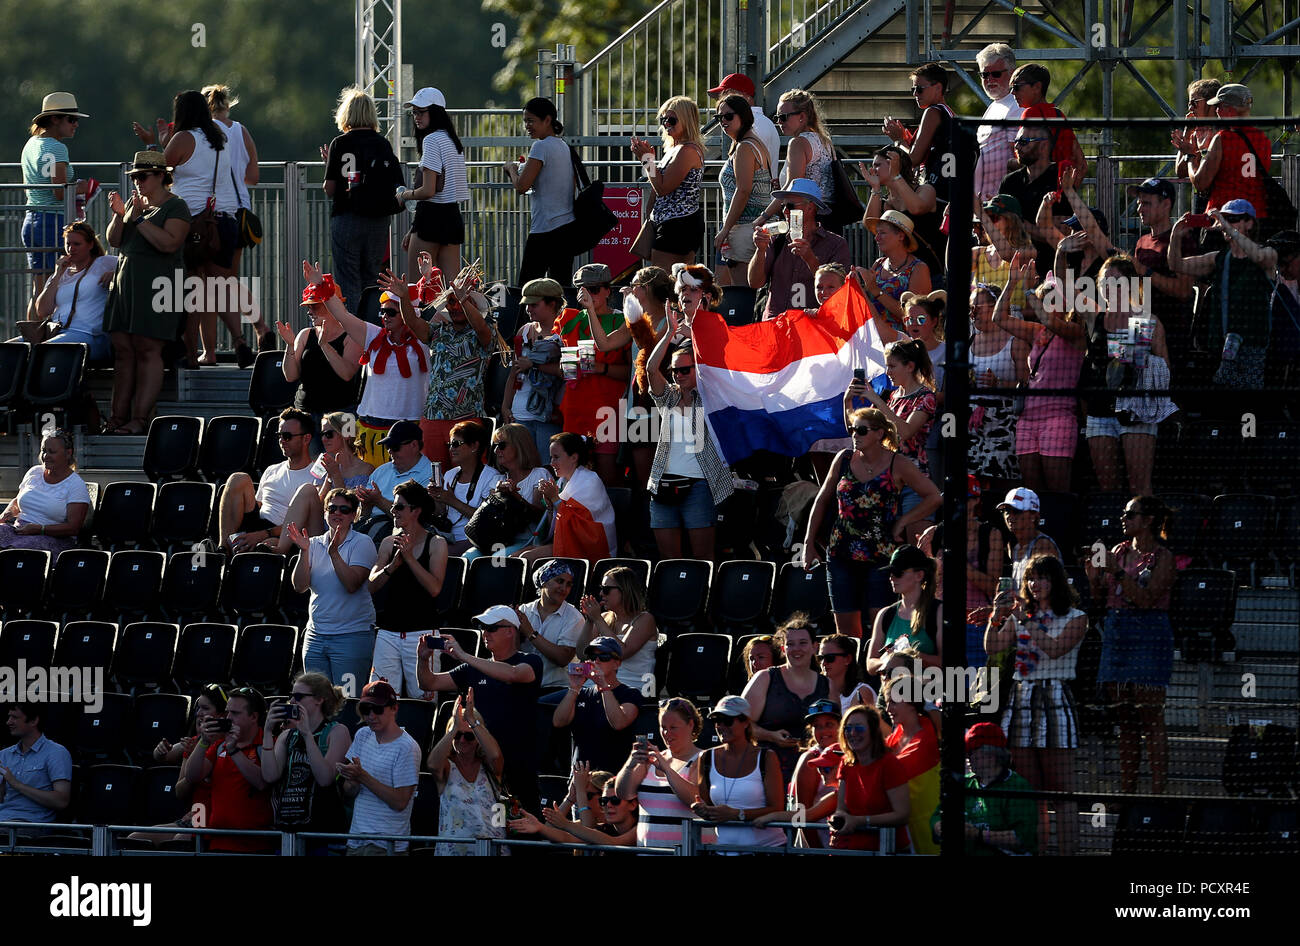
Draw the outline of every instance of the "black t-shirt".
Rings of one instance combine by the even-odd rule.
[[[589,762],[593,770],[618,771],[626,761],[631,752],[637,727],[635,723],[621,730],[614,730],[609,723],[603,704],[603,695],[590,680],[578,693],[571,730],[575,744],[576,760]],[[617,684],[611,691],[618,704],[631,703],[640,708],[641,698],[639,690],[623,684]]]
[[[536,738],[535,715],[543,670],[542,659],[538,655],[517,652],[502,662],[515,667],[525,662],[534,669],[534,681],[524,684],[512,684],[495,679],[464,662],[449,672],[462,695],[471,686],[474,690],[474,703],[488,729],[500,744],[506,765],[513,767],[525,764],[534,758]]]
[[[335,138],[330,145],[324,179],[335,183],[331,216],[349,212],[368,217],[390,216],[401,209],[396,200],[396,189],[404,184],[401,164],[388,141],[374,129],[362,128],[349,131]]]
[[[1058,188],[1059,174],[1057,163],[1050,163],[1038,177],[1030,180],[1028,168],[1021,168],[1008,174],[1003,180],[998,192],[1015,197],[1020,202],[1024,222],[1034,224],[1042,198]],[[1044,242],[1035,240],[1034,245],[1037,252],[1036,267],[1041,278],[1045,278],[1052,268],[1056,248]],[[1072,211],[1067,201],[1063,199],[1054,205],[1053,214],[1070,216]]]

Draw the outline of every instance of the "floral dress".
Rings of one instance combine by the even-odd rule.
[[[472,839],[480,837],[505,838],[505,828],[493,826],[492,815],[496,800],[484,766],[480,763],[480,770],[473,784],[466,780],[454,762],[449,762],[449,778],[440,798],[438,835]],[[471,856],[474,852],[474,845],[440,842],[435,845],[435,856]]]
[[[844,469],[836,488],[838,514],[830,535],[828,556],[834,560],[864,562],[885,562],[897,547],[891,533],[899,513],[899,492],[892,475],[894,460],[870,481],[862,482],[852,473],[849,455],[844,462]]]
[[[913,271],[920,261],[917,257],[909,255],[902,268],[896,272],[888,267],[888,257],[881,257],[871,265],[877,286],[881,293],[899,301],[904,293],[908,291]],[[900,334],[907,334],[901,320],[886,308],[877,300],[869,300],[870,305]]]
[[[902,423],[913,413],[919,411],[929,414],[930,419],[901,444],[898,453],[914,461],[923,474],[929,475],[928,453],[926,447],[927,438],[937,410],[937,401],[935,392],[924,386],[908,395],[904,395],[898,387],[890,394],[888,405]]]

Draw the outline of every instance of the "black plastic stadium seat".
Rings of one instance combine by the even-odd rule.
[[[820,628],[825,625],[831,612],[825,565],[820,563],[812,571],[805,571],[801,565],[788,562],[781,566],[776,583],[771,610],[773,623],[778,625],[788,619],[792,613],[801,611],[807,614],[812,622]]]
[[[252,617],[268,617],[277,606],[285,558],[274,552],[243,552],[233,556],[227,568],[223,583],[222,604],[225,610],[239,617],[241,623]]]
[[[585,592],[589,565],[585,559],[565,558],[558,557],[554,560],[567,564],[573,573],[574,579],[572,586],[566,601],[577,608]],[[549,559],[534,559],[529,571],[528,584],[530,590],[534,585],[534,581],[536,574]]]
[[[175,744],[185,733],[190,711],[190,697],[169,693],[151,693],[138,695],[134,700],[132,729],[126,747],[133,760],[146,766],[153,762],[153,750],[163,738]]]
[[[254,479],[258,479],[265,470],[271,466],[283,462],[285,458],[279,442],[278,436],[280,419],[278,415],[273,415],[263,420],[261,434],[256,449],[256,453],[253,464]]]
[[[130,616],[143,617],[153,612],[157,608],[166,558],[164,553],[156,551],[134,550],[120,550],[112,554],[106,580],[102,610],[107,617]]]
[[[1223,800],[1197,800],[1191,804],[1186,830],[1185,849],[1187,854],[1202,855],[1236,854],[1243,855],[1261,853],[1263,836],[1256,826],[1256,817],[1251,805]]]
[[[1234,618],[1236,603],[1236,572],[1216,569],[1188,569],[1178,573],[1172,592],[1169,614],[1175,639],[1185,651],[1185,656],[1189,658],[1206,656],[1210,641],[1224,638]]]
[[[238,632],[236,625],[221,623],[193,623],[185,626],[180,635],[173,672],[174,678],[183,691],[193,693],[210,683],[226,684],[231,678],[235,642]]]
[[[439,594],[434,600],[432,607],[439,623],[443,623],[447,615],[456,612],[460,599],[466,571],[466,561],[458,556],[448,556],[442,587]]]
[[[1079,538],[1080,543],[1085,544],[1102,541],[1109,549],[1122,538],[1121,514],[1131,497],[1126,492],[1097,492],[1086,495],[1083,499],[1084,517],[1083,533]],[[1056,541],[1064,553],[1068,548],[1057,535],[1044,527],[1044,531]]]
[[[151,483],[125,482],[108,483],[101,489],[93,523],[93,534],[101,548],[113,550],[121,546],[137,547],[150,537],[149,521],[155,498],[156,487]]]
[[[434,700],[426,701],[421,699],[399,698],[397,714],[397,722],[420,746],[420,758],[421,768],[433,742],[433,727],[438,705]]]
[[[438,632],[443,636],[455,638],[460,647],[467,653],[473,656],[483,656],[485,652],[480,631],[472,628],[441,627]],[[463,662],[445,654],[440,656],[438,666],[441,672],[448,672]],[[456,694],[445,694],[452,697]]]
[[[99,695],[103,702],[96,713],[89,704],[83,705],[77,723],[74,754],[82,765],[91,762],[128,762],[126,750],[132,714],[132,700],[128,694],[106,692]]]
[[[243,628],[237,640],[231,674],[233,683],[255,687],[264,693],[280,691],[287,687],[296,648],[298,632],[293,626],[277,624],[253,624]]]
[[[1214,497],[1210,517],[1210,533],[1214,540],[1205,553],[1217,561],[1256,557],[1260,550],[1272,544],[1276,520],[1275,499],[1271,496],[1256,494],[1222,494]]]
[[[51,667],[53,661],[58,625],[52,621],[28,619],[7,620],[0,629],[0,667],[16,668],[20,659],[30,667]]]
[[[191,547],[208,536],[208,526],[214,504],[215,488],[213,484],[199,481],[177,481],[164,483],[159,487],[153,508],[151,533],[158,546],[165,550],[179,550]]]
[[[179,797],[174,790],[180,776],[180,766],[155,766],[144,771],[137,789],[138,808],[134,823],[138,824],[165,823],[177,821],[188,808],[187,802]]]
[[[54,666],[101,668],[106,673],[111,669],[118,632],[117,625],[109,622],[84,620],[80,621],[71,621],[65,624],[59,636],[53,659]]]
[[[1044,493],[1039,493],[1040,501],[1039,526],[1042,531],[1053,539],[1066,557],[1081,543],[1095,541],[1098,535],[1109,536],[1110,532],[1096,533],[1097,526],[1080,521],[1080,501],[1078,495],[1071,493]]]
[[[1182,854],[1184,849],[1183,840],[1186,816],[1185,803],[1170,802],[1131,802],[1122,805],[1111,849],[1111,855],[1156,854]]]
[[[615,567],[627,567],[636,573],[643,589],[648,589],[652,568],[649,559],[614,557],[600,559],[592,564],[588,585],[587,593],[595,595],[602,583],[605,575]]]
[[[142,770],[139,766],[105,763],[90,766],[82,771],[78,823],[90,825],[127,825],[133,823],[138,803],[136,795],[141,782]]]
[[[440,799],[436,778],[430,772],[420,772],[411,813],[410,833],[412,837],[425,836],[435,836],[439,835]],[[410,849],[412,853],[420,852],[429,853],[432,849],[428,842],[411,842]]]
[[[511,368],[504,365],[498,354],[494,353],[490,358],[484,377],[484,401],[485,411],[489,417],[499,417],[504,396],[506,382]]]
[[[157,416],[150,424],[141,467],[151,481],[160,482],[177,478],[193,478],[197,476],[199,448],[204,426],[201,418],[179,415]]]
[[[730,664],[732,640],[728,634],[704,633],[684,633],[671,641],[666,684],[667,692],[674,696],[681,696],[701,704],[714,704],[727,692],[728,672]]]
[[[142,687],[161,688],[170,681],[179,631],[177,624],[158,622],[134,622],[121,629],[112,672],[122,685],[129,688]]]
[[[201,550],[176,552],[169,558],[163,578],[160,607],[165,616],[179,621],[211,614],[217,610],[226,555]]]
[[[517,607],[521,600],[526,563],[521,559],[511,557],[497,562],[487,555],[472,560],[466,571],[459,612],[468,620],[492,606],[500,604]]]
[[[668,635],[693,630],[696,623],[704,614],[713,572],[713,562],[693,559],[666,559],[658,562],[652,574],[648,596],[648,608],[654,616],[661,630]]]
[[[289,382],[285,380],[283,372],[284,351],[274,350],[258,353],[252,369],[249,383],[248,402],[254,414],[263,418],[279,412],[292,404],[298,386],[297,382]]]
[[[61,615],[65,619],[86,617],[97,607],[101,600],[110,561],[110,552],[94,549],[75,548],[63,551],[56,560],[49,581],[50,612]]]
[[[255,417],[224,415],[210,419],[205,428],[199,452],[199,470],[203,478],[213,483],[224,483],[232,473],[241,471],[253,474],[262,421]]]
[[[9,407],[20,399],[26,377],[32,346],[27,342],[0,342],[0,407]]]
[[[38,345],[33,349],[29,363],[24,391],[24,399],[27,404],[37,409],[47,407],[55,408],[63,406],[73,399],[79,392],[88,355],[88,346],[82,343]]]
[[[52,557],[48,551],[35,549],[10,548],[0,550],[0,609],[6,618],[32,614],[41,604]]]
[[[729,633],[753,630],[766,620],[776,574],[776,566],[773,562],[744,560],[722,562],[712,583],[711,612],[715,625]]]

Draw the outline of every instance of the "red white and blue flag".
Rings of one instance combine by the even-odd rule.
[[[842,399],[856,369],[863,369],[868,382],[883,378],[885,367],[884,348],[871,317],[870,305],[852,278],[813,314],[793,309],[773,320],[730,328],[719,314],[701,312],[692,323],[698,387],[714,442],[725,464],[735,464],[761,449],[791,457],[803,455],[816,440],[846,437]]]

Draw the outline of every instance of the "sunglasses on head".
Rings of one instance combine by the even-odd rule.
[[[363,717],[372,713],[382,713],[390,704],[377,704],[370,702],[360,702],[358,705],[358,714]]]
[[[350,515],[355,512],[354,507],[347,505],[331,504],[327,507],[327,511],[331,514],[343,514]]]
[[[683,365],[681,366],[674,366],[670,369],[675,376],[688,376],[693,369],[694,365]]]

